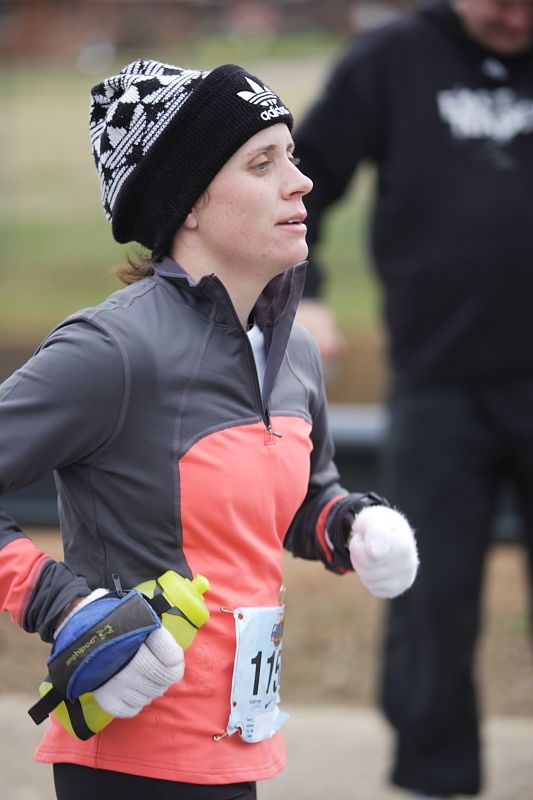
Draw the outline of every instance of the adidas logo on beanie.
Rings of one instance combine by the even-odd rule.
[[[111,222],[114,237],[119,243],[138,241],[159,257],[168,253],[174,234],[216,174],[239,147],[257,132],[281,121],[291,129],[294,121],[290,112],[276,95],[258,79],[236,65],[224,65],[210,71],[196,71],[148,60],[134,62],[93,88],[90,115],[90,129],[92,149],[101,185],[104,212]]]

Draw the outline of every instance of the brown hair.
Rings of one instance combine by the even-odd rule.
[[[141,251],[134,256],[128,254],[126,258],[127,263],[117,266],[114,271],[121,282],[127,285],[132,284],[144,278],[154,274],[154,266],[153,268],[154,259],[153,254],[144,254]]]

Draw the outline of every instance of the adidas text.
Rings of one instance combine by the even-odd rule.
[[[266,121],[270,119],[275,118],[280,116],[289,115],[288,109],[283,106],[277,106],[275,107],[271,107],[261,112],[261,118]]]

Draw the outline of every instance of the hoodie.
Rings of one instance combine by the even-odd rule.
[[[440,0],[356,39],[345,51],[320,96],[294,134],[302,170],[314,180],[314,190],[306,199],[311,260],[306,295],[317,295],[322,275],[314,252],[325,210],[343,194],[361,161],[371,161],[377,168],[377,191],[371,229],[371,248],[375,267],[383,289],[385,323],[388,333],[393,382],[397,388],[441,384],[486,384],[533,375],[533,350],[529,343],[533,305],[533,51],[511,58],[501,58],[470,39],[450,4]]]

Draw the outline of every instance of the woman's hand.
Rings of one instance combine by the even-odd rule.
[[[160,625],[149,634],[133,654],[122,660],[125,665],[109,677],[98,688],[90,689],[101,708],[112,716],[126,718],[136,716],[144,706],[163,694],[173,684],[181,680],[184,673],[184,652],[167,630]],[[61,646],[61,634],[68,635],[67,625],[77,625],[81,632],[85,629],[91,630],[94,620],[98,618],[98,610],[95,605],[111,596],[107,589],[100,588],[92,591],[88,596],[74,599],[64,611],[54,633],[55,646]],[[98,676],[98,653],[93,653],[92,662],[95,682]],[[102,670],[109,675],[111,662],[107,656],[103,661]],[[133,614],[131,622],[133,632],[137,623]],[[120,661],[120,647],[114,657]],[[121,641],[125,642],[126,638],[123,634]],[[104,614],[103,623],[108,618]]]
[[[377,505],[364,509],[355,517],[348,542],[348,547],[352,564],[364,586],[374,595],[381,598],[393,598],[405,592],[413,583],[416,576],[419,563],[414,533],[406,519],[397,511],[384,506]]]
[[[170,686],[182,679],[184,672],[184,656],[182,648],[178,645],[170,633],[164,627],[160,627],[149,635],[130,662],[119,672],[107,681],[104,685],[93,691],[93,695],[100,706],[114,717],[126,718],[135,716],[156,697],[163,695]]]

